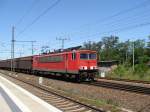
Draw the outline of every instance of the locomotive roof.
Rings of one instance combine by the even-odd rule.
[[[70,51],[60,52],[55,52],[47,54],[35,55],[35,57],[42,56],[56,55],[64,54],[68,53],[77,52],[82,52],[87,53],[85,52],[90,53],[88,52],[92,53],[96,53],[96,51],[92,50],[74,50]]]
[[[92,50],[71,50],[71,51],[57,52],[50,53],[48,54],[44,54],[38,55],[28,56],[22,57],[14,58],[14,60],[17,59],[22,59],[36,57],[43,56],[56,55],[64,54],[68,53],[77,52],[82,52],[87,53],[85,52],[90,53],[88,52],[92,53],[96,53],[96,51]],[[8,61],[12,59],[7,59],[5,60],[0,60],[1,62],[4,61]]]

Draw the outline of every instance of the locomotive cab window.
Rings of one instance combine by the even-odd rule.
[[[84,53],[80,54],[80,59],[88,59],[88,54]]]
[[[89,59],[96,59],[96,54],[95,53],[91,53],[90,55],[89,53]]]
[[[80,59],[88,60],[92,59],[96,59],[96,54],[94,53],[86,54],[88,53],[81,53],[80,55]]]
[[[72,54],[72,60],[75,60],[76,58],[76,53],[74,51]]]

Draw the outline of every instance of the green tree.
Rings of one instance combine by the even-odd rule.
[[[128,40],[124,42],[119,42],[119,37],[115,36],[106,36],[108,37],[103,37],[101,41],[97,42],[87,41],[89,42],[84,42],[83,46],[83,50],[84,49],[96,50],[98,53],[98,59],[103,60],[117,60],[121,62],[122,63],[127,63],[128,67],[130,65],[132,65],[132,59],[133,51],[132,53],[133,47],[133,42],[129,40]],[[137,39],[138,40],[134,41],[135,64],[142,63],[146,63],[148,60],[150,56],[150,41],[148,43],[146,48],[146,44],[145,40]],[[150,40],[150,36],[149,39]]]
[[[103,45],[103,49],[101,53],[103,53],[103,54],[102,56],[103,60],[112,60],[116,59],[117,56],[118,58],[117,53],[116,47],[119,42],[119,37],[115,36],[110,36],[108,37],[103,37],[102,40]]]
[[[90,41],[86,42],[84,42],[83,45],[83,49],[87,49],[92,50],[92,42]]]
[[[122,63],[128,62],[128,60],[130,57],[130,41],[129,40],[124,42],[118,43],[118,45],[116,47],[118,54],[117,52],[118,56],[118,59],[116,60],[120,60],[121,64]]]
[[[141,60],[142,58],[143,57],[145,56],[145,41],[143,40],[137,39],[139,40],[134,41],[135,53],[135,63],[139,63],[143,61]]]

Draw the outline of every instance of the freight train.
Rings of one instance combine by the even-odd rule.
[[[5,60],[1,60],[0,63],[0,68],[2,69],[6,69],[10,70],[11,69],[11,65],[13,65],[13,69],[16,71],[29,73],[38,74],[39,72],[44,74],[45,73],[50,73],[56,75],[58,74],[62,76],[76,79],[78,82],[86,80],[94,80],[94,78],[98,70],[97,65],[97,56],[96,51],[88,50],[68,50],[70,51],[56,52],[50,53],[24,57],[17,58],[13,59],[13,64],[10,63],[12,63],[11,59]]]

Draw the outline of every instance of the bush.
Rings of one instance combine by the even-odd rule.
[[[107,75],[108,77],[117,78],[125,79],[138,80],[145,80],[150,81],[150,71],[149,67],[145,64],[144,63],[138,64],[135,65],[135,71],[132,70],[132,66],[131,66],[127,63],[123,65],[120,65],[114,70]]]
[[[145,55],[141,57],[139,57],[139,63],[147,63],[150,59],[150,57],[146,55]]]
[[[142,73],[147,71],[148,70],[148,66],[142,63],[143,64],[139,64],[135,65],[135,72],[138,73]]]
[[[126,69],[124,65],[120,65],[117,67],[118,68],[114,70],[114,73],[118,75],[120,77],[124,76],[126,72]]]
[[[140,64],[135,65],[135,72],[134,73],[138,74],[140,78],[143,78],[146,73],[148,70],[149,69],[148,66],[142,63]]]

